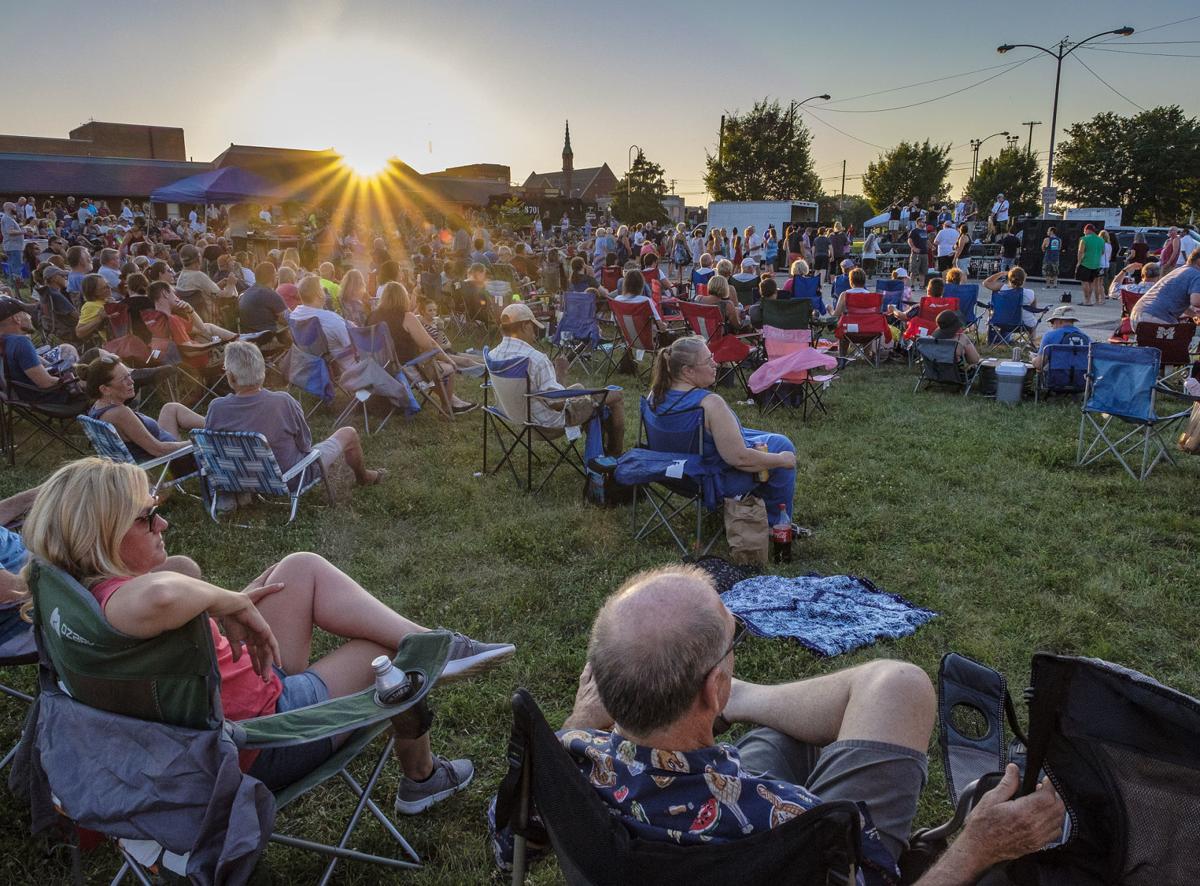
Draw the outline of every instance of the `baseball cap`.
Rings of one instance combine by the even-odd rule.
[[[1047,315],[1047,322],[1058,320],[1077,320],[1078,318],[1072,306],[1068,304],[1061,304],[1052,309]]]
[[[49,264],[42,272],[42,279],[47,280],[55,276],[69,277],[69,272],[53,264]]]
[[[758,268],[758,263],[755,259],[751,258],[744,258],[741,263],[741,267],[746,270],[747,268],[752,270]]]
[[[525,303],[513,303],[504,308],[501,314],[500,319],[502,324],[514,324],[526,321],[532,322],[536,326],[540,328],[544,328],[544,324],[538,321],[534,316],[530,308]]]
[[[4,295],[0,295],[0,320],[5,320],[19,313],[30,311],[30,307],[20,300],[10,296]]]
[[[897,278],[905,279],[909,277],[907,270],[902,267],[896,269],[895,273]]]
[[[848,258],[841,261],[841,267],[846,270],[851,269],[855,267],[855,262],[851,259]]]

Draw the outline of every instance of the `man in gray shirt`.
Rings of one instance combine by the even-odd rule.
[[[270,261],[263,261],[254,268],[255,284],[241,295],[238,301],[241,331],[250,332],[273,331],[287,324],[287,306],[283,299],[274,288],[276,280],[276,268]]]
[[[23,260],[22,254],[24,249],[24,232],[21,222],[17,217],[17,206],[9,201],[3,204],[3,212],[0,216],[0,235],[2,235],[2,247],[9,269],[9,276],[14,279],[20,276]]]

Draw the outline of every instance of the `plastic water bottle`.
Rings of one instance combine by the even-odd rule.
[[[376,688],[375,697],[376,702],[382,705],[396,704],[404,700],[407,696],[411,685],[408,674],[396,668],[387,656],[378,656],[371,662],[375,677],[375,684]]]
[[[773,563],[790,563],[792,559],[791,552],[793,534],[791,521],[787,514],[786,505],[780,503],[778,517],[776,522],[771,529],[771,557]]]

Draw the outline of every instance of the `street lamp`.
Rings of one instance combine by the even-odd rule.
[[[632,188],[632,165],[633,153],[635,149],[640,157],[643,152],[639,145],[633,144],[628,148],[627,155],[627,211],[632,212],[632,196],[631,192]]]
[[[828,93],[809,97],[799,102],[793,100],[790,105],[789,112],[789,136],[793,135],[794,131],[794,117],[796,110],[808,102],[813,100],[820,99],[824,101],[829,101],[831,97]]]
[[[1011,135],[1006,138],[1006,149],[1012,149],[1016,147],[1019,142],[1019,135]]]
[[[1010,133],[1007,131],[1001,131],[988,136],[982,139],[971,140],[970,144],[974,151],[973,160],[973,164],[972,179],[976,176],[978,168],[978,161],[980,148],[988,139],[998,136],[1003,136],[1008,137]]]
[[[1126,26],[1118,29],[1101,32],[1073,44],[1065,36],[1056,46],[1056,50],[1032,44],[1005,44],[997,47],[998,53],[1003,54],[1015,48],[1032,48],[1045,53],[1056,59],[1056,76],[1054,92],[1047,170],[1046,189],[1043,194],[1043,217],[1048,217],[1050,205],[1048,198],[1052,180],[1056,131],[1056,125],[1062,61],[1076,49],[1085,44],[1100,37],[1112,35],[1128,37],[1136,30],[1132,27]]]

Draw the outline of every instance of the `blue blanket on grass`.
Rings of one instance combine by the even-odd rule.
[[[907,636],[937,616],[936,612],[915,606],[900,596],[882,591],[868,580],[846,575],[824,577],[816,575],[793,577],[762,575],[745,579],[734,586],[721,597],[730,611],[743,620],[756,637],[791,637],[817,655],[828,657],[852,651],[880,640]]]

